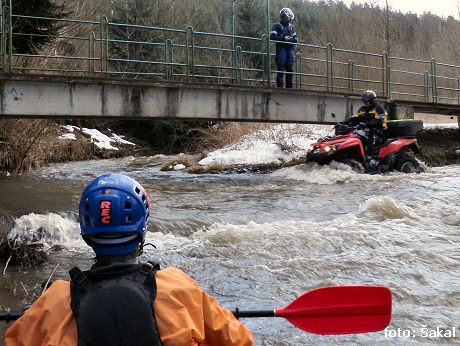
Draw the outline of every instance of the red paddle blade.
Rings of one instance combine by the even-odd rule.
[[[309,332],[317,334],[346,334],[372,332],[382,330],[387,327],[391,319],[391,292],[387,287],[364,286],[339,286],[335,287],[326,287],[313,290],[304,294],[284,308],[275,309],[275,316],[284,317],[297,327]]]

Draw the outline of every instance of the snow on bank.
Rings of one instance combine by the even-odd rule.
[[[291,161],[299,158],[305,155],[310,145],[319,138],[329,135],[333,135],[333,126],[329,125],[319,125],[279,124],[268,130],[260,130],[242,137],[240,141],[210,153],[198,163],[204,166],[209,166],[213,164],[228,165],[249,165],[279,163]],[[442,123],[438,124],[424,124],[424,129],[447,128],[458,128],[458,123]]]
[[[243,136],[240,141],[225,147],[209,153],[206,157],[199,161],[199,165],[208,166],[213,164],[228,165],[249,165],[287,162],[304,156],[310,144],[314,142],[319,138],[324,136],[333,134],[333,127],[330,125],[310,125],[288,124],[281,124],[267,130],[262,130]]]
[[[98,148],[102,149],[111,150],[119,150],[119,148],[113,145],[121,144],[132,145],[134,146],[135,144],[123,139],[122,136],[119,136],[113,133],[111,137],[108,136],[95,129],[82,128],[81,130],[84,134],[88,135]],[[68,140],[76,140],[75,130],[79,130],[81,129],[75,126],[68,125],[62,127],[68,132],[58,137],[61,139]],[[110,129],[108,131],[112,132]]]
[[[458,128],[458,123],[452,122],[450,123],[435,123],[425,124],[423,125],[424,129],[429,129],[427,130],[433,129],[437,129]]]

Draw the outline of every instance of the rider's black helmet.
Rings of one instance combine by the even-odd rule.
[[[370,104],[375,104],[376,97],[376,93],[375,92],[371,90],[367,90],[362,93],[360,98],[361,100],[370,102]]]

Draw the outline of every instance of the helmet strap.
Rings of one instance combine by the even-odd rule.
[[[144,243],[144,241],[142,241],[139,245],[138,249],[138,253],[137,256],[138,256],[142,255],[145,246],[151,246],[156,249],[157,248],[154,244],[150,243]]]

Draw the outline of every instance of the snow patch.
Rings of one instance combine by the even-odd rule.
[[[277,163],[288,162],[299,158],[305,155],[309,145],[321,137],[332,134],[334,128],[329,125],[310,125],[288,124],[279,124],[270,129],[257,131],[242,137],[241,141],[209,153],[206,157],[199,161],[199,165],[208,166],[213,164],[228,165],[247,165]]]
[[[113,133],[109,130],[111,133],[111,137],[108,136],[95,129],[82,128],[81,130],[84,134],[88,135],[97,147],[101,149],[112,150],[118,150],[120,149],[114,145],[120,144],[131,145],[136,145],[122,138],[124,137]],[[77,126],[66,125],[66,126],[61,127],[68,132],[58,137],[61,139],[70,140],[76,140],[75,130],[80,130]]]

